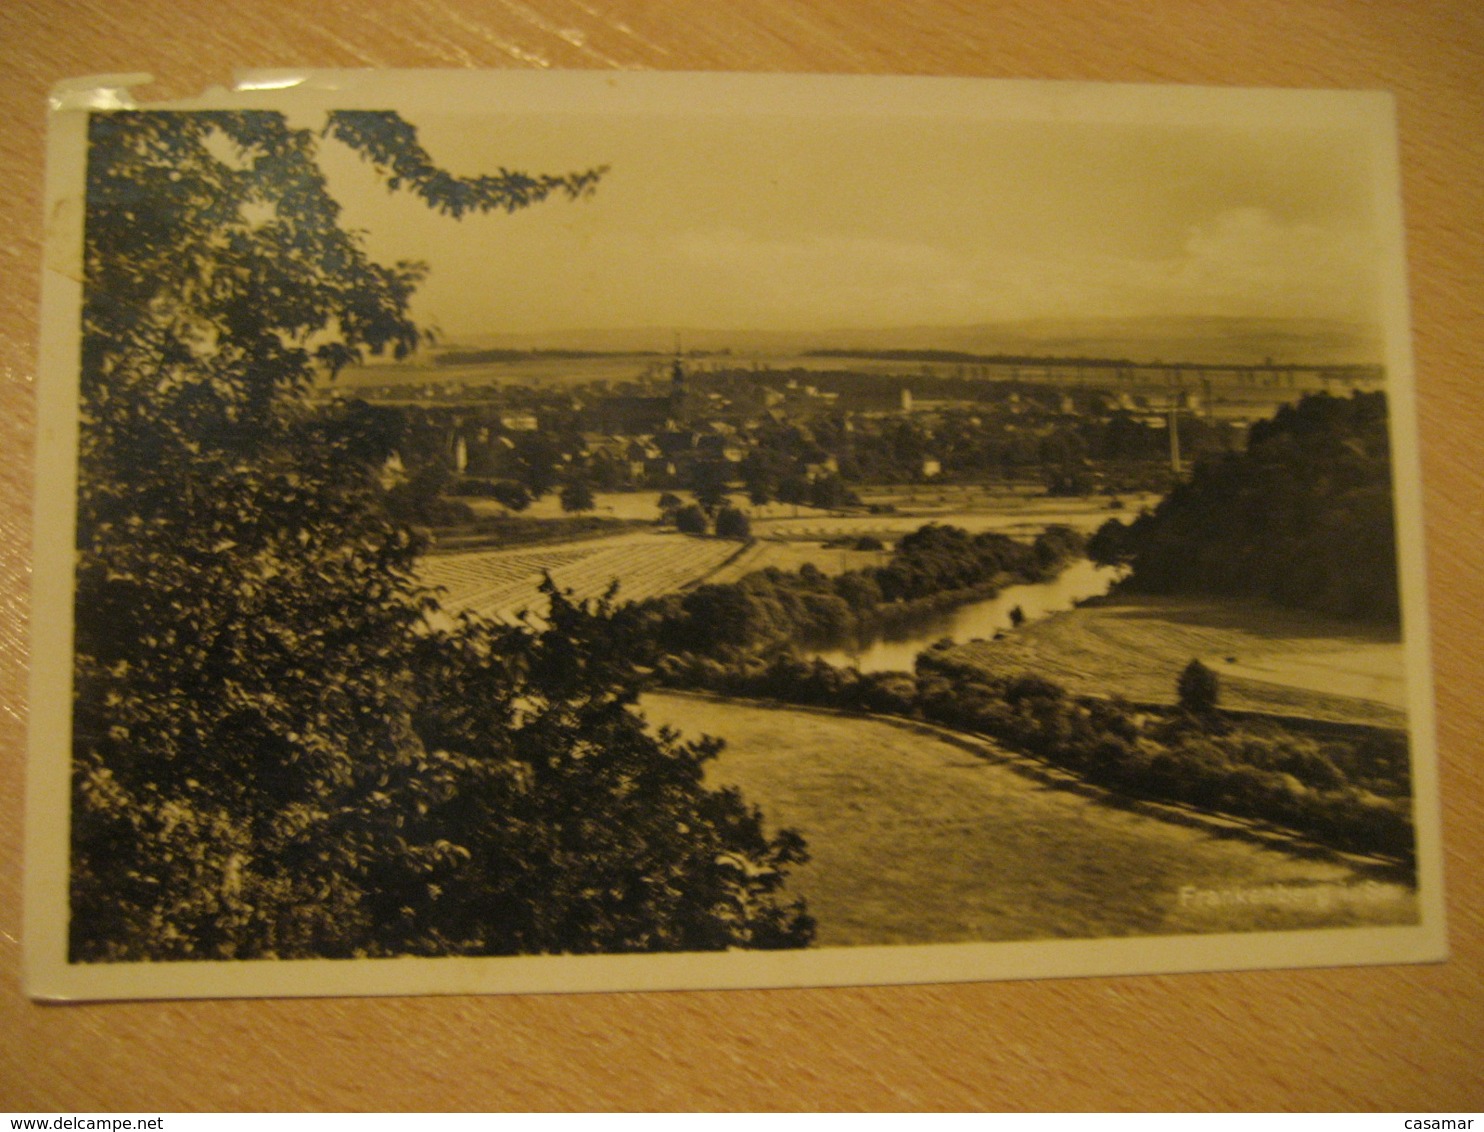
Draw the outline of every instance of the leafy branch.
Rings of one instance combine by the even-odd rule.
[[[323,132],[356,150],[386,181],[389,190],[409,189],[440,213],[457,218],[471,212],[516,211],[545,200],[551,193],[562,192],[574,201],[591,195],[609,167],[605,165],[562,175],[532,175],[501,168],[496,173],[462,178],[438,167],[417,140],[416,129],[392,111],[342,110],[332,112]]]

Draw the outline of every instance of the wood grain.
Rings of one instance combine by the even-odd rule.
[[[1484,829],[1481,539],[1484,395],[1478,372],[1484,199],[1484,7],[1471,0],[1413,4],[1392,0],[1172,0],[1148,4],[850,0],[655,3],[651,0],[241,0],[233,5],[144,0],[10,0],[0,11],[0,402],[0,848],[0,1107],[22,1110],[772,1108],[1478,1109],[1484,1106],[1484,924]],[[871,989],[435,999],[220,1002],[44,1007],[25,1002],[17,986],[33,399],[44,96],[54,80],[85,73],[152,71],[163,95],[226,81],[233,66],[624,67],[630,68],[934,74],[1392,89],[1400,100],[1439,710],[1452,961],[1439,966]]]

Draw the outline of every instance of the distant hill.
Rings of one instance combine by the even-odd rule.
[[[1260,363],[1270,358],[1281,364],[1362,364],[1384,362],[1383,344],[1376,328],[1329,320],[1284,320],[1241,318],[1146,318],[1117,320],[1043,320],[955,329],[942,337],[943,348],[983,352],[1024,353],[1129,358],[1139,361],[1182,361],[1237,364]]]
[[[974,354],[1123,358],[1143,362],[1160,360],[1218,364],[1258,364],[1270,359],[1279,364],[1324,365],[1381,363],[1385,360],[1380,332],[1374,327],[1331,320],[1218,317],[1147,317],[1143,318],[1035,320],[950,327],[918,326],[869,329],[823,329],[816,331],[770,331],[700,328],[587,329],[517,334],[468,332],[448,335],[443,351],[505,350],[518,351],[672,352],[678,334],[683,350],[730,351],[740,356],[793,354],[811,350],[940,350]]]

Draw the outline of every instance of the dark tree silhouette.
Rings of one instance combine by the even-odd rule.
[[[1197,659],[1192,659],[1180,675],[1177,682],[1178,703],[1182,709],[1195,715],[1208,715],[1216,709],[1219,693],[1219,679],[1216,673]]]
[[[529,507],[532,501],[530,493],[523,483],[516,481],[499,481],[492,487],[492,495],[499,503],[510,511],[517,512],[522,511]]]
[[[724,507],[718,512],[715,522],[715,534],[724,538],[745,540],[751,537],[750,521],[745,513],[734,507]]]
[[[560,493],[559,499],[562,510],[569,513],[578,513],[594,510],[596,503],[591,487],[585,481],[577,480],[564,485]]]
[[[313,382],[370,353],[408,354],[419,342],[407,305],[424,267],[372,262],[357,236],[343,229],[315,158],[320,138],[269,111],[95,113],[89,125],[81,365],[73,742],[71,956],[75,961],[466,953],[800,944],[811,934],[808,919],[776,898],[783,868],[802,853],[795,837],[763,838],[756,816],[733,795],[705,790],[697,765],[709,751],[645,732],[630,711],[634,686],[620,665],[585,662],[608,611],[570,605],[553,592],[550,627],[540,635],[464,620],[435,631],[434,602],[413,576],[420,540],[391,514],[383,479],[392,452],[387,431],[357,408],[308,398]],[[557,192],[580,198],[602,173],[456,178],[432,165],[409,125],[389,113],[331,113],[324,131],[370,160],[388,181],[448,215],[522,208]],[[478,682],[478,703],[458,698],[468,681]],[[642,822],[674,822],[663,837]]]
[[[728,472],[723,464],[708,461],[697,463],[691,475],[692,491],[696,502],[706,513],[708,517],[713,517],[728,502]]]
[[[684,533],[691,534],[705,534],[708,529],[708,520],[705,512],[698,504],[689,504],[675,512],[675,522],[677,529]]]
[[[674,523],[676,514],[683,505],[683,500],[672,492],[664,492],[658,497],[657,504],[660,514],[660,522],[665,523]]]
[[[1399,623],[1400,611],[1386,394],[1357,392],[1346,398],[1314,393],[1280,409],[1271,420],[1254,424],[1246,452],[1200,460],[1188,482],[1180,484],[1152,511],[1127,524],[1109,519],[1089,544],[1089,554],[1103,564],[1133,564],[1127,588],[1147,592],[1198,592],[1259,597],[1336,616]]]

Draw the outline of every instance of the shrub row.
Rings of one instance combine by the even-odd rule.
[[[1290,733],[1275,725],[1232,725],[1219,718],[1141,710],[1123,701],[1072,697],[1056,684],[1035,675],[994,677],[931,650],[920,655],[915,673],[864,673],[786,654],[768,660],[750,658],[728,664],[702,656],[667,655],[656,668],[657,679],[669,686],[915,718],[990,737],[1122,794],[1182,802],[1210,810],[1273,822],[1338,849],[1412,860],[1414,846],[1405,768],[1405,736],[1384,731],[1362,740],[1326,740]]]

